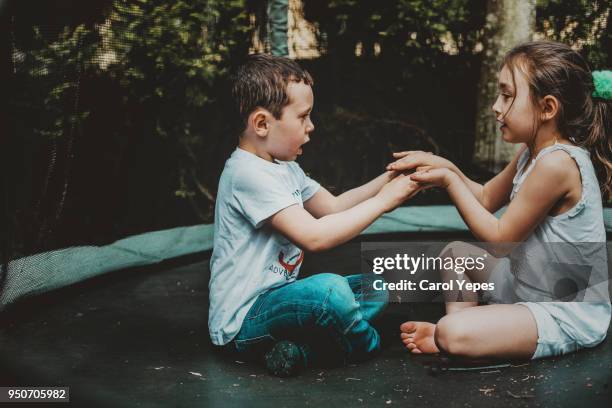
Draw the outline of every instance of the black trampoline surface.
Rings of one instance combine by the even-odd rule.
[[[180,407],[203,406],[209,407],[380,406],[423,406],[438,407],[545,406],[580,407],[611,406],[612,348],[609,339],[596,348],[561,357],[497,368],[481,368],[469,371],[446,371],[434,375],[422,365],[423,360],[407,354],[399,340],[398,324],[408,319],[436,320],[442,313],[442,305],[391,305],[378,323],[383,339],[383,352],[373,360],[357,365],[333,368],[310,368],[296,378],[282,379],[269,376],[264,368],[232,354],[219,352],[210,342],[207,328],[208,252],[159,265],[116,272],[67,288],[20,302],[0,315],[0,368],[0,386],[70,386],[72,405],[114,407]],[[302,270],[302,277],[319,272],[359,273],[359,243],[353,242],[324,254],[308,254]],[[389,237],[369,237],[374,240]],[[395,236],[398,241],[407,237]]]

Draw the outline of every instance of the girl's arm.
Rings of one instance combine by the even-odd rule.
[[[394,157],[401,158],[387,167],[390,170],[403,171],[415,169],[422,170],[433,168],[445,168],[450,170],[457,174],[472,194],[485,209],[491,213],[495,212],[508,203],[513,186],[512,182],[516,172],[516,167],[520,156],[526,148],[525,145],[515,156],[513,160],[500,173],[483,185],[475,182],[465,175],[455,164],[444,158],[425,152],[408,152],[394,153]]]
[[[467,225],[477,239],[485,242],[502,243],[519,242],[524,241],[535,228],[547,215],[553,206],[561,199],[568,195],[576,182],[576,178],[570,176],[578,170],[573,160],[565,152],[552,152],[539,160],[508,207],[507,210],[499,220],[479,202],[459,175],[448,169],[435,169],[411,175],[412,179],[421,183],[432,184],[445,187]]]
[[[523,146],[517,153],[511,162],[498,174],[482,186],[482,189],[479,201],[489,212],[494,213],[509,202],[513,186],[513,180],[517,170],[517,164],[520,157],[527,147]]]

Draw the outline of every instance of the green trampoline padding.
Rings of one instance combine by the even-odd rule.
[[[213,224],[207,224],[157,231],[128,237],[105,246],[80,246],[42,253],[15,260],[10,263],[5,287],[0,296],[0,310],[22,297],[42,293],[70,285],[98,275],[117,270],[153,264],[177,257],[213,249]],[[363,232],[364,235],[389,233],[448,232],[468,231],[456,208],[449,205],[423,206],[401,207],[381,217]],[[607,231],[612,231],[612,208],[605,208],[604,219]]]

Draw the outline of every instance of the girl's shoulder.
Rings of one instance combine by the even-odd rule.
[[[550,182],[563,182],[568,181],[574,176],[580,176],[580,169],[576,159],[564,149],[557,149],[546,154],[537,157],[532,171],[530,176],[539,176],[543,177]]]
[[[555,145],[546,148],[539,152],[536,157],[529,162],[531,156],[530,151],[527,147],[522,148],[517,155],[517,176],[515,182],[524,180],[528,177],[566,177],[573,173],[578,174],[580,170],[577,164],[578,161],[573,151],[564,147],[576,148],[575,146],[563,145]]]
[[[585,164],[590,163],[590,156],[587,150],[578,146],[567,144],[555,143],[557,144],[542,149],[532,161],[531,166],[535,170],[543,171],[549,174],[551,173],[562,175],[578,174],[582,172],[582,168]],[[530,156],[528,149],[525,149],[519,160],[519,164],[525,164]]]
[[[550,147],[543,150],[529,163],[527,163],[529,155],[527,150],[527,159],[519,161],[519,170],[513,182],[514,186],[512,195],[514,196],[526,181],[532,186],[529,190],[537,194],[544,194],[562,197],[572,192],[577,192],[581,190],[581,170],[582,164],[576,160],[575,155],[564,148],[554,148]],[[538,187],[534,190],[533,185]]]

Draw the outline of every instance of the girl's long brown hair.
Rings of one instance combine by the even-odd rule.
[[[581,55],[565,44],[548,41],[535,41],[521,44],[508,52],[503,62],[513,73],[515,68],[520,69],[525,75],[530,88],[530,94],[534,104],[546,95],[556,96],[560,104],[557,120],[557,126],[562,135],[577,145],[585,148],[590,152],[592,161],[597,174],[603,196],[609,201],[612,197],[612,143],[610,136],[612,113],[612,101],[592,97],[594,87],[592,74],[588,65]]]

